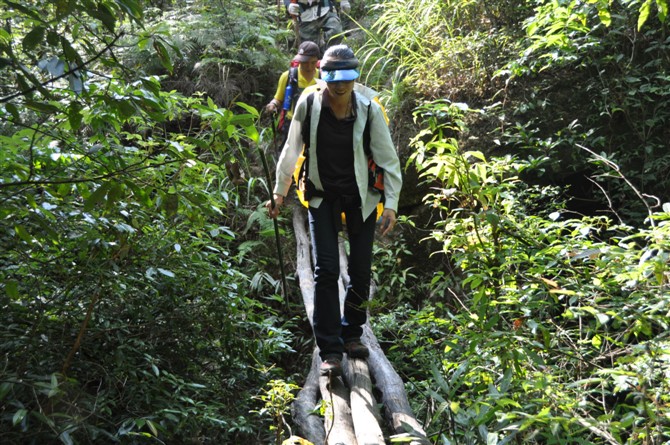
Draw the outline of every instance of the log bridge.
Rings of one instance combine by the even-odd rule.
[[[366,322],[362,339],[371,352],[368,359],[347,359],[346,354],[343,363],[343,377],[320,376],[319,369],[321,362],[317,348],[313,353],[310,371],[302,388],[292,405],[292,417],[302,437],[317,445],[379,445],[386,444],[384,431],[390,443],[400,443],[412,445],[431,445],[423,429],[412,413],[402,381],[386,357],[369,325]],[[297,247],[297,275],[305,309],[311,325],[312,321],[314,284],[313,275],[313,260],[306,221],[306,209],[299,205],[293,205],[293,224]],[[340,305],[343,306],[345,288],[349,280],[346,266],[347,262],[343,238],[340,242]],[[314,411],[323,400],[325,408],[323,417]]]

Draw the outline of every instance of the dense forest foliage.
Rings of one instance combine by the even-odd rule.
[[[263,207],[269,188],[261,163],[276,151],[272,118],[261,114],[293,52],[294,32],[281,3],[253,0],[0,0],[0,441],[4,444],[234,444],[278,444],[291,434],[290,405],[310,363],[313,340],[291,271],[295,252],[289,214],[280,216],[283,257],[278,256],[272,224]],[[670,442],[670,149],[670,45],[667,0],[353,0],[344,38],[362,60],[363,81],[381,93],[405,169],[399,231],[375,244],[375,297],[369,306],[372,328],[404,381],[414,410],[434,444],[664,444]],[[282,292],[281,265],[287,265],[288,292]]]

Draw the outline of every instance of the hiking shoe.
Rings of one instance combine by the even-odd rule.
[[[341,357],[334,355],[329,355],[324,358],[320,366],[320,374],[323,376],[329,376],[336,377],[342,375],[342,366]]]
[[[349,341],[344,344],[344,349],[347,354],[351,358],[367,358],[369,355],[369,351],[367,347],[359,340],[352,340],[354,341]]]

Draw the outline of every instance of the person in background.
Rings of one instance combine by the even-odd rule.
[[[384,236],[394,228],[402,181],[400,163],[381,106],[354,90],[354,82],[359,77],[358,60],[347,45],[334,45],[326,51],[321,62],[321,77],[327,88],[304,94],[298,101],[285,144],[278,160],[274,193],[275,207],[270,201],[266,204],[270,217],[277,218],[292,183],[295,166],[305,143],[307,178],[307,185],[305,196],[309,203],[308,212],[311,240],[316,262],[314,272],[315,284],[313,329],[321,360],[320,371],[322,375],[340,375],[342,371],[341,361],[345,352],[351,358],[366,358],[370,351],[360,340],[367,317],[366,303],[369,297],[374,234],[377,221],[376,207],[382,195],[370,186],[368,180],[368,165],[363,134],[367,124],[369,132],[369,149],[374,162],[384,170],[384,207],[379,228]],[[338,282],[340,272],[338,238],[342,225],[341,213],[345,214],[349,244],[348,271],[350,282],[347,286],[343,314],[340,313]]]
[[[323,49],[333,45],[341,43],[342,39],[340,35],[343,31],[341,21],[335,3],[336,0],[297,0],[291,2],[287,8],[289,14],[298,20],[299,36],[301,41],[309,40],[317,43]],[[340,9],[347,14],[352,9],[348,0],[338,0]],[[323,38],[320,36],[323,32]]]
[[[291,67],[287,71],[283,72],[279,79],[276,92],[273,98],[265,107],[266,113],[275,114],[281,111],[277,130],[281,136],[280,148],[284,144],[297,99],[305,88],[315,84],[319,75],[317,67],[320,56],[320,50],[316,43],[309,41],[304,41],[300,46],[297,53],[293,59]]]

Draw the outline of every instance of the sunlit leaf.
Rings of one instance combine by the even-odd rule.
[[[645,0],[645,2],[640,6],[638,19],[637,26],[639,32],[648,19],[650,13],[653,0]]]
[[[17,425],[23,421],[23,420],[26,416],[29,410],[25,409],[18,409],[14,414],[12,418],[12,424],[16,426]]]

